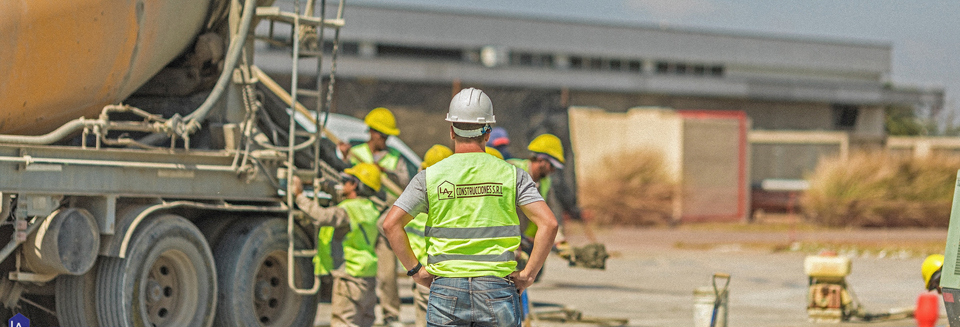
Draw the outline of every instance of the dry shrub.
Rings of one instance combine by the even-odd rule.
[[[933,157],[921,159],[907,158],[890,158],[882,152],[857,153],[845,161],[838,158],[825,159],[820,162],[815,172],[808,177],[810,187],[802,201],[804,213],[815,222],[828,226],[892,227],[945,227],[948,223],[957,170],[960,166],[960,159],[947,157]]]
[[[665,169],[662,154],[651,151],[636,151],[607,157],[602,160],[602,169],[589,177],[580,187],[580,199],[583,207],[593,213],[595,222],[602,224],[629,225],[652,225],[670,223],[672,214],[672,200],[674,196],[675,184],[670,179]]]

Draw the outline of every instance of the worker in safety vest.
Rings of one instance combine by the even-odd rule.
[[[405,232],[406,231],[411,247],[419,262],[427,262],[425,231],[427,213],[420,213],[404,227]],[[417,283],[413,283],[413,293],[414,305],[416,313],[416,327],[426,327],[426,311],[430,288]],[[421,170],[425,169],[442,160],[452,155],[453,151],[445,146],[437,144],[432,147],[426,152],[421,166]]]
[[[500,127],[493,127],[493,128],[490,134],[490,137],[486,145],[488,148],[492,148],[500,153],[502,158],[507,159],[512,159],[513,157],[508,150],[508,147],[510,143],[509,137],[507,132],[504,128]]]
[[[928,290],[935,290],[939,293],[943,293],[940,285],[941,273],[944,260],[944,255],[940,254],[932,254],[925,258],[921,267],[921,271],[924,281],[925,288]]]
[[[334,278],[331,305],[331,327],[368,327],[374,324],[377,300],[375,289],[377,269],[377,259],[375,251],[375,243],[379,233],[376,223],[381,213],[369,198],[377,193],[381,188],[380,171],[374,164],[361,163],[344,171],[344,180],[342,194],[344,199],[336,206],[327,208],[319,206],[302,193],[302,181],[295,175],[292,180],[297,204],[303,211],[312,217],[319,226],[317,253],[314,258],[315,274],[320,275],[331,274]],[[335,244],[343,248],[335,251],[330,247]],[[340,254],[335,259],[332,254]]]
[[[487,146],[486,148],[485,146],[485,152],[498,158],[499,159],[504,160],[504,157],[500,151],[499,151],[495,148]]]
[[[397,136],[401,133],[397,127],[395,117],[388,108],[379,107],[370,111],[365,117],[364,122],[368,126],[369,140],[365,143],[351,147],[344,155],[345,160],[350,164],[365,163],[373,163],[380,167],[382,172],[386,174],[392,181],[402,188],[406,186],[409,181],[410,173],[407,168],[407,162],[399,151],[388,147],[386,143],[389,136]],[[391,203],[399,194],[392,190],[386,189],[387,199]]]
[[[398,136],[400,132],[396,125],[396,120],[390,109],[380,107],[370,111],[365,117],[364,122],[368,126],[369,138],[368,142],[353,146],[344,157],[350,164],[367,163],[376,164],[389,179],[401,188],[406,186],[409,181],[409,174],[406,161],[398,151],[385,145],[389,136]],[[395,256],[386,239],[382,237],[377,242],[377,255],[380,259],[379,264],[377,291],[383,313],[384,324],[390,327],[403,327],[399,320],[400,306],[401,302],[399,296],[396,278],[397,265]],[[385,191],[387,203],[392,203],[400,194],[389,188]]]
[[[452,98],[446,121],[451,122],[450,136],[454,141],[454,154],[417,174],[387,214],[383,225],[385,232],[402,264],[417,283],[426,286],[432,285],[427,308],[427,326],[466,326],[470,325],[519,326],[521,319],[519,293],[532,284],[551,249],[557,228],[556,220],[527,173],[485,152],[485,143],[489,137],[490,124],[495,123],[491,101],[482,91],[468,87]],[[517,207],[540,226],[529,262],[523,270],[518,271],[514,252],[521,242]],[[427,259],[425,263],[418,260],[403,229],[417,215],[425,212],[427,216],[425,231]]]
[[[527,148],[533,153],[529,159],[509,159],[506,161],[526,171],[533,179],[542,197],[547,199],[552,183],[551,174],[564,167],[564,152],[559,138],[551,134],[541,134],[532,140]],[[534,238],[537,230],[537,224],[524,220],[521,224],[524,235],[529,238]],[[562,232],[558,239],[563,240]]]

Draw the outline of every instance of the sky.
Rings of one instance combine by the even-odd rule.
[[[387,3],[428,7],[467,12],[506,13],[525,16],[570,19],[585,21],[622,23],[673,28],[735,33],[744,33],[820,39],[878,42],[892,44],[893,54],[890,81],[899,87],[943,88],[946,95],[945,112],[960,111],[960,1],[906,0],[714,0],[554,0],[546,1],[518,0],[514,1],[474,0],[431,1],[427,0],[357,0],[363,3]]]

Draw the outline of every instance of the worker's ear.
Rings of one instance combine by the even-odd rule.
[[[450,129],[450,138],[451,140],[455,140],[455,133],[453,129],[453,127],[451,124]]]

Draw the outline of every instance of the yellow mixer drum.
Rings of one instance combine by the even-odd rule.
[[[46,133],[66,122],[82,116],[96,117],[104,105],[120,102],[140,87],[191,44],[203,27],[211,1],[200,0],[0,0],[0,134],[36,135]]]

